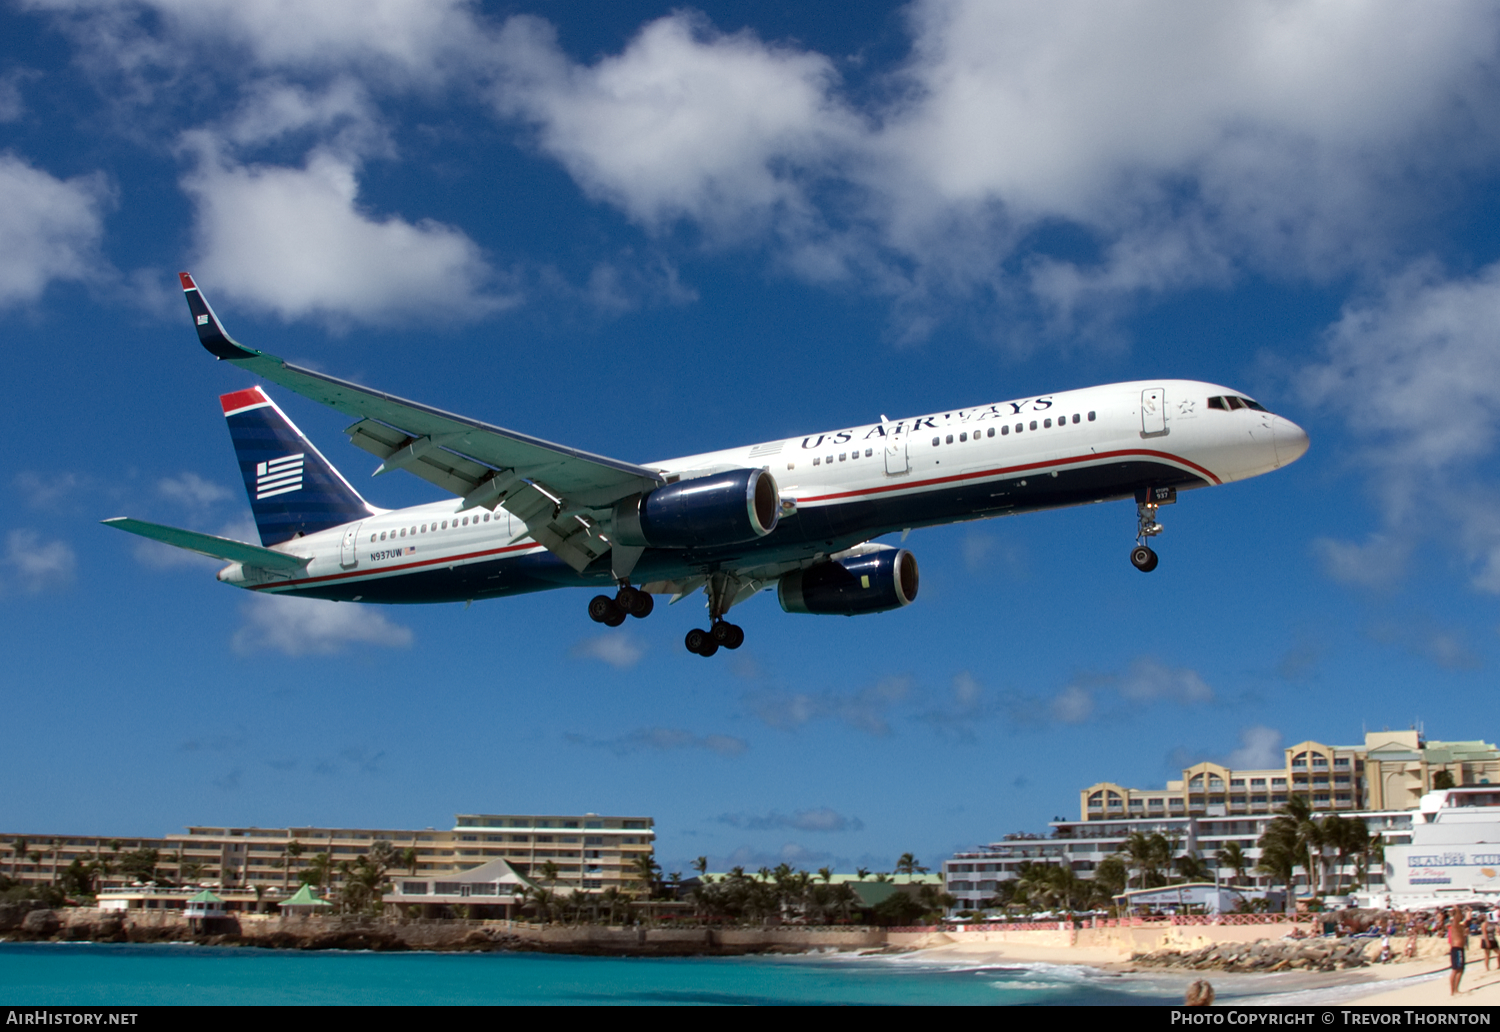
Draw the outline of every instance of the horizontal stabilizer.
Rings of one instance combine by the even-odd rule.
[[[214,558],[269,570],[290,573],[301,571],[311,562],[311,557],[302,557],[226,538],[123,517],[101,521],[106,525],[173,546]]]

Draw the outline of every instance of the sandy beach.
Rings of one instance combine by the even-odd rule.
[[[1446,955],[1432,955],[1410,960],[1333,972],[1291,971],[1276,973],[1238,973],[1138,967],[1129,961],[1129,951],[1116,946],[1060,945],[1011,941],[963,941],[963,936],[938,935],[912,944],[934,959],[947,959],[977,964],[1041,963],[1089,966],[1124,977],[1146,977],[1157,983],[1180,981],[1184,987],[1196,979],[1207,979],[1215,986],[1220,1004],[1408,1006],[1500,1006],[1500,962],[1485,971],[1482,952],[1472,949],[1458,996],[1450,996]]]

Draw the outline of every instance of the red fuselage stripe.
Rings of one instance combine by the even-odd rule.
[[[425,566],[451,564],[484,557],[539,548],[538,544],[533,542],[494,549],[424,560],[382,568],[378,570],[350,571],[299,580],[284,581],[271,584],[252,586],[252,590],[293,586],[301,586],[359,577],[370,577],[411,570]]]
[[[1106,461],[1127,456],[1148,456],[1178,463],[1192,468],[1217,485],[1222,481],[1203,466],[1169,453],[1144,449],[1126,449],[959,474],[913,482],[892,484],[838,493],[800,498],[799,503],[821,502],[1003,475],[1051,467],[1095,461]],[[253,590],[309,585],[353,578],[383,576],[428,566],[459,563],[474,559],[539,548],[535,541],[500,548],[429,559],[382,568],[378,570],[350,571],[310,578],[254,586]]]
[[[1223,483],[1218,477],[1200,465],[1169,453],[1144,449],[1125,449],[1110,452],[1098,453],[958,474],[919,481],[891,484],[837,493],[798,498],[799,504],[834,500],[925,487],[933,485],[998,476],[1065,465],[1108,460],[1128,456],[1146,456],[1163,459],[1187,466],[1200,473],[1216,485]]]

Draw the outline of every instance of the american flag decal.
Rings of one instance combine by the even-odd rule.
[[[304,458],[305,453],[299,453],[264,462],[258,463],[256,467],[256,500],[260,500],[273,496],[298,490],[302,485]]]

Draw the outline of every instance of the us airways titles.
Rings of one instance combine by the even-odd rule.
[[[1049,410],[1054,404],[1051,395],[1030,399],[996,403],[988,406],[958,411],[956,415],[959,423],[979,422],[988,419],[1003,419],[1018,415],[1025,411],[1040,412]],[[936,420],[940,418],[948,425],[954,418],[956,413],[947,413],[940,416],[935,415],[915,418],[909,422],[904,420],[891,424],[874,424],[861,440],[893,434],[909,433],[923,428],[938,429]],[[815,450],[825,443],[842,444],[854,439],[857,429],[805,437],[800,447],[805,450]],[[1004,406],[1011,411],[1001,411]]]

